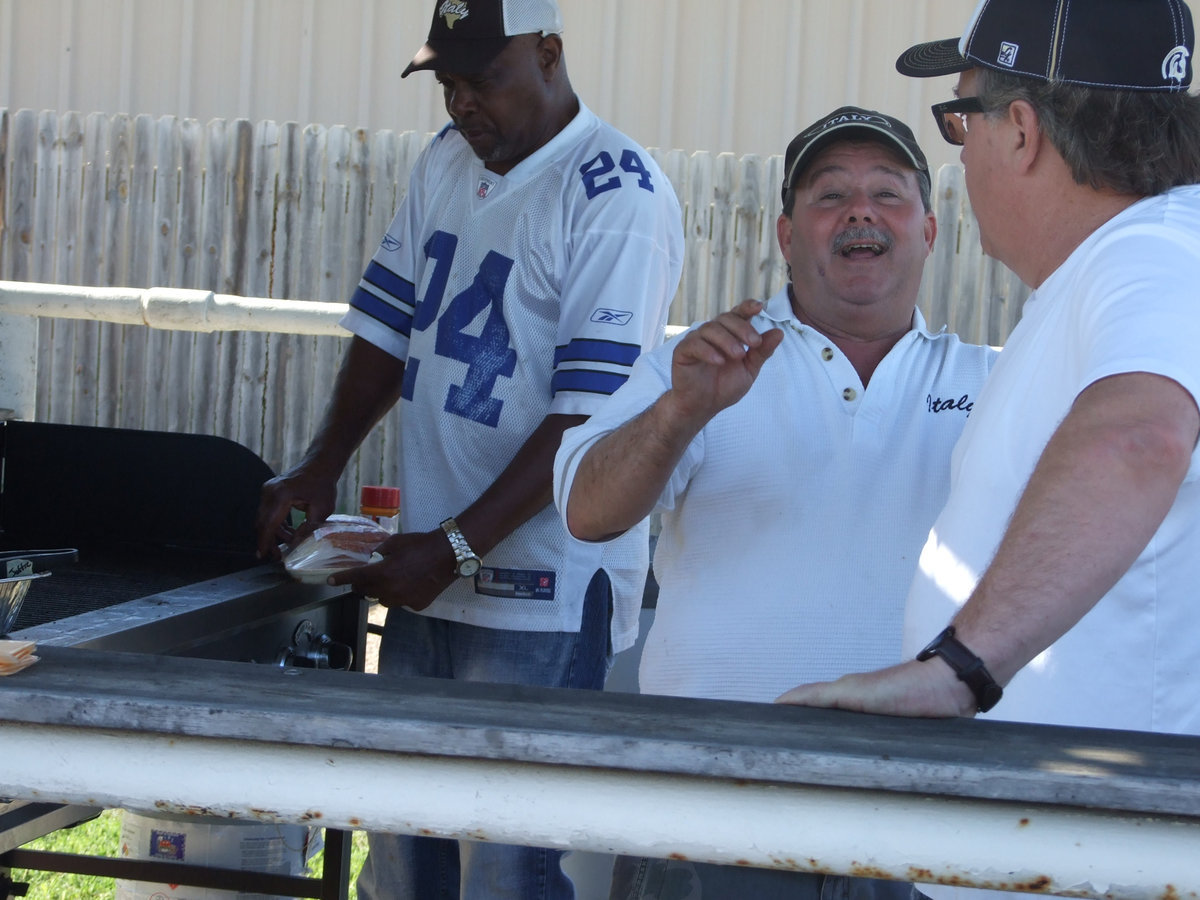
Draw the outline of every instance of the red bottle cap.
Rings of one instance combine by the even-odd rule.
[[[360,507],[398,509],[400,505],[400,489],[396,487],[374,486],[363,486],[361,490]]]

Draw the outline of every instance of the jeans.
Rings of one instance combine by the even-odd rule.
[[[610,900],[891,900],[920,900],[925,897],[910,884],[892,881],[718,865],[672,860],[619,857],[615,861]]]
[[[381,673],[566,688],[602,689],[611,661],[609,630],[612,598],[608,575],[601,569],[592,578],[585,596],[580,633],[508,631],[474,626],[418,615],[396,607],[388,612],[380,647],[379,668]],[[369,834],[369,852],[356,886],[361,900],[575,900],[574,886],[559,866],[564,851],[391,834]]]

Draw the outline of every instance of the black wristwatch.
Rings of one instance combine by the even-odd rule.
[[[1003,691],[983,664],[982,660],[956,638],[954,626],[948,626],[928,645],[917,655],[916,660],[924,662],[936,656],[940,657],[953,669],[960,680],[967,684],[974,694],[979,712],[986,712],[993,708],[1002,697]]]

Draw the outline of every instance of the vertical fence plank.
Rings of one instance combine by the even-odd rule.
[[[298,220],[292,240],[296,269],[293,281],[297,297],[314,300],[322,299],[319,266],[321,241],[322,211],[324,203],[324,169],[326,130],[316,124],[304,127],[300,137]],[[334,368],[325,368],[336,355],[332,350],[322,351],[322,345],[334,343],[335,339],[307,338],[304,347],[306,365],[289,386],[288,408],[285,412],[285,444],[288,450],[283,461],[283,467],[295,464],[314,434],[332,389]]]
[[[55,240],[58,228],[57,215],[57,204],[59,159],[58,128],[57,117],[51,112],[43,111],[36,115],[36,140],[34,160],[34,191],[32,215],[32,244],[30,248],[30,270],[33,280],[41,282],[51,281],[53,275]]]
[[[651,150],[653,155],[670,182],[676,196],[684,223],[685,235],[688,227],[689,181],[689,158],[684,150],[672,150],[667,152]],[[686,279],[682,274],[680,283],[670,305],[669,320],[676,323],[684,321],[687,289]],[[685,253],[685,265],[688,258]]]
[[[321,212],[320,267],[319,300],[342,302],[348,300],[356,282],[345,284],[344,233],[347,227],[347,203],[351,142],[350,130],[342,126],[334,126],[326,132],[324,167],[324,200]],[[357,506],[355,491],[357,483],[358,454],[354,455],[340,478],[337,493],[340,509],[349,510]],[[336,372],[340,364],[341,347],[322,342],[318,347],[317,366],[321,371]],[[316,388],[322,404],[328,401],[329,389]]]
[[[146,286],[165,286],[178,284],[175,269],[176,249],[179,245],[180,183],[180,123],[174,116],[165,116],[149,123],[147,141],[153,141],[155,166],[148,214],[152,227],[147,235],[144,251],[149,269]],[[179,375],[174,371],[173,332],[143,328],[146,333],[143,378],[148,387],[143,402],[142,428],[163,431],[180,431],[187,415],[188,393],[180,390]]]
[[[952,167],[944,167],[937,175],[932,194],[933,211],[938,223],[938,232],[931,257],[926,264],[918,299],[918,304],[930,328],[935,332],[948,323],[953,296],[947,285],[945,276],[940,274],[947,271],[952,266],[960,244],[960,223],[963,199],[962,186],[958,181]]]
[[[276,179],[278,169],[279,129],[274,122],[260,122],[253,126],[250,144],[244,149],[248,156],[247,179],[248,201],[244,214],[246,252],[243,257],[239,292],[247,296],[264,297],[269,294]],[[270,336],[257,333],[239,334],[237,369],[229,375],[234,378],[233,391],[234,430],[230,437],[261,455],[263,448],[262,416],[267,369],[269,365]]]
[[[43,111],[37,115],[35,158],[35,185],[32,215],[32,244],[30,258],[31,279],[41,282],[53,282],[55,271],[54,249],[59,228],[58,211],[59,144],[57,117],[51,112]],[[38,357],[34,414],[38,419],[44,419],[49,411],[49,406],[55,393],[54,369],[42,362],[46,357],[39,352]],[[39,346],[53,338],[53,322],[43,322],[38,327]]]
[[[124,277],[109,284],[146,288],[152,286],[153,228],[144,226],[154,222],[154,199],[157,143],[153,118],[147,115],[138,115],[133,121],[126,232],[128,252],[127,270]],[[147,379],[150,375],[151,347],[161,343],[143,327],[125,326],[121,328],[121,371],[118,377],[123,386],[116,424],[123,428],[146,428],[147,406]]]
[[[13,280],[32,280],[35,274],[33,257],[35,192],[36,188],[38,118],[32,110],[18,110],[12,120],[10,154],[12,159],[10,182],[7,198],[10,204],[6,219],[8,227],[6,261]]]
[[[986,331],[982,338],[984,342],[994,346],[1001,346],[1015,326],[1019,316],[1020,308],[1030,291],[1011,270],[989,257],[986,282],[990,289],[986,305],[987,316],[986,323]]]
[[[764,187],[764,210],[757,258],[758,262],[758,292],[755,296],[765,300],[779,290],[787,281],[786,263],[778,243],[777,220],[782,211],[781,186],[784,178],[783,156],[768,157],[762,170]]]
[[[0,271],[9,271],[8,262],[9,258],[8,241],[10,234],[8,218],[9,206],[8,208],[9,193],[8,186],[13,174],[10,170],[10,134],[11,118],[7,108],[0,108]]]
[[[289,448],[289,419],[310,416],[307,406],[308,391],[298,384],[312,367],[300,363],[301,355],[312,346],[312,339],[293,335],[277,335],[270,338],[269,365],[265,374],[263,413],[263,445],[261,455],[274,472],[282,471]],[[301,128],[297,123],[289,122],[280,126],[278,138],[279,148],[272,236],[273,244],[270,297],[295,297],[297,277],[303,255],[300,237],[300,207],[303,153]]]
[[[58,231],[53,249],[55,262],[53,278],[57,283],[79,284],[81,261],[80,237],[86,226],[82,218],[82,202],[84,157],[83,152],[84,119],[78,112],[67,112],[61,116],[58,123],[59,171],[57,198]]]
[[[178,159],[176,238],[173,247],[172,269],[176,286],[188,288],[200,288],[202,284],[201,268],[203,252],[203,224],[205,171],[204,167],[206,132],[200,122],[194,119],[183,119],[177,123],[179,148]]]
[[[173,274],[171,285],[186,288],[200,288],[204,241],[203,237],[205,128],[196,119],[184,119],[174,122],[175,139],[178,143],[177,157],[179,169],[175,182],[175,238],[171,251],[170,267]],[[197,421],[196,404],[193,388],[193,367],[201,365],[201,357],[194,353],[198,336],[190,332],[175,331],[170,333],[167,368],[169,374],[165,389],[170,398],[168,408],[169,430],[185,432],[193,430]]]
[[[730,308],[734,301],[733,295],[735,262],[736,200],[740,172],[734,155],[730,153],[719,153],[715,161],[712,186],[713,207],[712,220],[712,235],[709,253],[711,259],[708,296],[709,307],[700,317],[709,318]]]
[[[79,284],[82,257],[78,238],[85,228],[82,219],[83,172],[83,119],[77,112],[67,112],[61,118],[58,125],[59,171],[56,214],[58,231],[55,241],[52,283]],[[41,358],[49,361],[50,384],[47,396],[38,398],[38,418],[43,421],[66,422],[75,420],[77,395],[85,386],[74,377],[79,349],[78,337],[89,324],[65,320],[47,319],[42,322]]]
[[[108,249],[104,211],[108,177],[107,154],[110,125],[109,117],[99,113],[87,115],[84,125],[82,185],[79,283],[85,285],[105,285],[103,273]],[[101,336],[109,326],[93,322],[80,322],[75,325],[75,359],[77,383],[72,421],[78,424],[91,425],[99,424],[99,401]]]
[[[735,166],[738,178],[734,196],[735,231],[733,240],[734,256],[733,284],[730,299],[731,306],[748,298],[763,297],[762,239],[765,219],[771,205],[766,179],[767,166],[761,156],[744,156]]]
[[[696,152],[690,157],[688,173],[688,199],[684,222],[685,250],[683,273],[683,302],[681,310],[672,309],[672,321],[682,324],[688,324],[712,317],[708,312],[715,304],[709,302],[710,288],[710,248],[714,237],[713,222],[714,212],[713,157],[705,152]]]
[[[249,213],[252,201],[253,125],[244,118],[229,123],[227,135],[228,145],[226,200],[222,213],[222,245],[228,251],[223,254],[220,276],[221,292],[236,295],[241,293],[248,274],[247,255],[254,255],[249,243],[250,218]],[[214,409],[216,434],[237,441],[240,430],[239,384],[243,371],[241,346],[245,336],[236,332],[227,332],[220,336],[215,369],[212,374],[215,385]]]
[[[226,120],[213,119],[204,126],[203,163],[205,174],[200,221],[200,245],[197,288],[221,292],[223,288],[222,274],[224,267],[223,227],[228,189],[229,152]],[[216,383],[220,365],[220,356],[225,334],[197,334],[194,341],[195,364],[191,374],[191,393],[193,400],[188,431],[217,435],[218,390]]]
[[[108,134],[106,183],[103,194],[103,214],[106,243],[102,254],[101,285],[127,285],[129,274],[129,218],[130,179],[133,160],[133,121],[128,115],[119,114],[112,117]],[[114,427],[119,424],[123,403],[122,392],[126,386],[122,382],[123,343],[126,332],[132,326],[102,325],[100,330],[97,376],[97,424]]]

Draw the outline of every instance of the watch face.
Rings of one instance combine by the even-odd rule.
[[[469,577],[475,575],[479,570],[481,566],[480,559],[473,557],[468,557],[460,562],[458,569],[458,574],[463,577]]]

